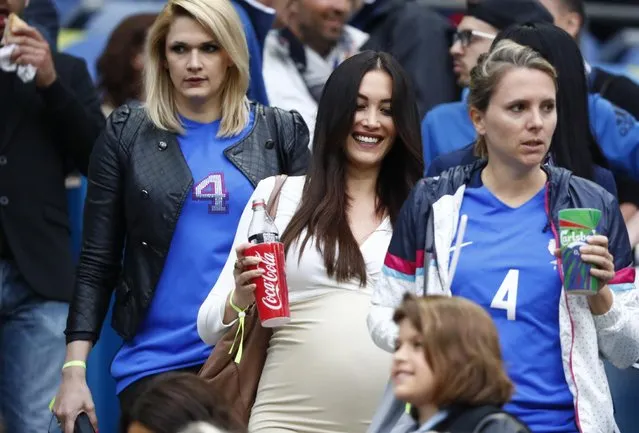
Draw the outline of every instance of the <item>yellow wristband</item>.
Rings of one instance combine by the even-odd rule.
[[[230,295],[229,299],[229,303],[233,310],[238,313],[238,328],[235,335],[233,343],[229,351],[231,355],[236,344],[238,349],[234,361],[237,364],[239,364],[241,360],[243,352],[243,345],[245,325],[246,309],[243,310],[236,306],[233,301],[233,296],[235,291],[234,288]]]
[[[63,370],[70,367],[81,367],[85,369],[86,369],[86,363],[85,361],[75,360],[71,360],[73,361],[69,361],[63,364],[62,368]]]
[[[63,364],[62,369],[63,370],[70,367],[81,367],[86,369],[86,362],[84,361],[77,360],[73,360]],[[55,396],[50,402],[48,407],[51,412],[53,411],[53,407],[55,403]]]

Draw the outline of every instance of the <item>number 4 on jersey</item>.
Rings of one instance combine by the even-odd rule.
[[[226,190],[223,173],[212,173],[196,184],[193,190],[193,199],[196,200],[213,201],[209,206],[209,213],[215,214],[228,212],[228,208],[227,204],[228,200],[228,193]]]
[[[510,269],[502,282],[491,303],[491,308],[507,310],[507,320],[516,320],[516,312],[518,288],[519,276],[519,270],[515,269]]]

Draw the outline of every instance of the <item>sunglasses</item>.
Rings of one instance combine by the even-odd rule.
[[[453,45],[458,42],[460,42],[461,46],[465,48],[469,46],[476,38],[480,38],[492,40],[496,39],[496,35],[475,30],[457,30],[452,37],[452,43]]]

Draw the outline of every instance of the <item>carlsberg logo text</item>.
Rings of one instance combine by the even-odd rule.
[[[588,234],[581,232],[575,232],[571,230],[561,230],[560,235],[560,239],[561,245],[567,245],[571,243],[578,242],[583,242],[585,243],[588,237]]]
[[[265,272],[262,277],[263,279],[265,291],[265,295],[261,300],[264,306],[272,310],[277,310],[281,309],[282,305],[280,294],[278,276],[276,264],[275,254],[271,253],[264,253],[264,257],[257,252],[257,256],[262,260],[261,265],[264,265]]]

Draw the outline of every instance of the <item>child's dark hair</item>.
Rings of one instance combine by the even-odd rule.
[[[191,373],[169,373],[152,380],[134,403],[124,428],[128,429],[133,423],[138,423],[155,433],[177,433],[191,423],[201,421],[206,422],[232,433],[246,433],[245,429],[233,418],[225,403],[215,396],[208,384],[201,378]]]

